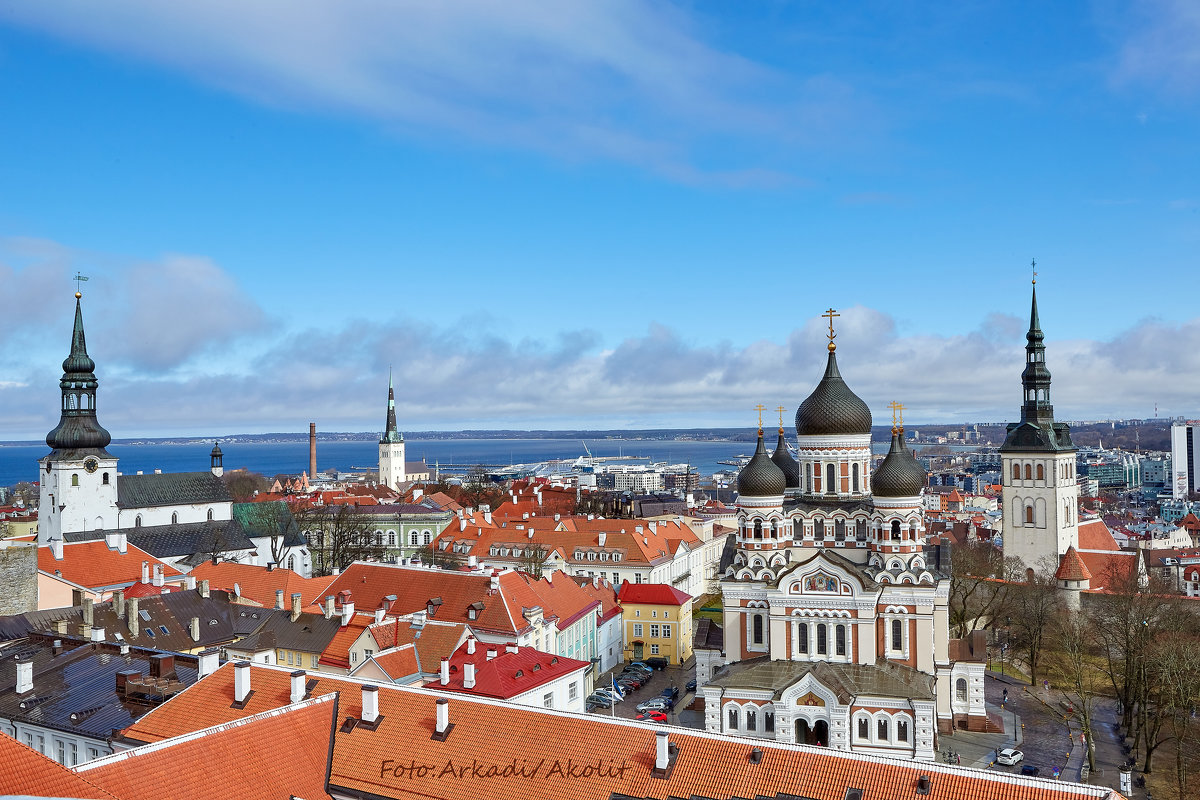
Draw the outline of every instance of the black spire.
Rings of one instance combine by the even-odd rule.
[[[381,443],[390,443],[403,441],[403,437],[398,431],[395,410],[395,405],[394,392],[391,374],[389,373],[389,387],[385,431],[381,439]]]
[[[70,353],[62,364],[64,373],[60,383],[62,397],[60,422],[46,437],[47,445],[56,450],[102,450],[112,441],[109,432],[99,425],[96,415],[96,392],[98,384],[94,371],[95,363],[87,354],[80,300],[77,292],[75,314]]]
[[[1022,375],[1022,386],[1023,396],[1020,422],[1009,425],[1007,438],[1001,449],[1065,450],[1074,448],[1067,424],[1055,422],[1050,392],[1051,384],[1051,374],[1046,365],[1044,335],[1040,325],[1035,283],[1032,293],[1030,324],[1026,337],[1026,363]]]

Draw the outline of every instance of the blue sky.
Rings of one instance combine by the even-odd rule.
[[[882,419],[886,401],[904,400],[913,422],[1006,419],[1016,414],[1031,257],[1035,257],[1060,417],[1200,415],[1200,326],[1188,286],[1200,247],[1200,104],[1200,8],[1188,2],[894,4],[545,2],[197,2],[17,0],[0,7],[0,276],[11,302],[0,329],[0,438],[39,438],[54,422],[59,364],[68,342],[73,271],[84,271],[90,348],[100,364],[102,419],[118,436],[299,429],[311,418],[328,430],[379,427],[388,365],[396,369],[402,427],[423,428],[682,426],[749,423],[754,404],[797,406],[819,376],[823,357],[820,312],[841,309],[842,372]]]

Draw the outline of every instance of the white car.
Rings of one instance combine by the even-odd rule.
[[[996,763],[1003,765],[1015,765],[1023,761],[1023,754],[1020,750],[1012,748],[1008,748],[1000,751],[996,759]]]

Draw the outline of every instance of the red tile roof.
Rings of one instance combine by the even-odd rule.
[[[149,597],[157,596],[163,594],[182,590],[181,586],[174,584],[164,584],[164,586],[156,586],[152,583],[143,583],[139,581],[131,586],[124,589],[124,595],[125,599]]]
[[[325,577],[306,579],[290,569],[276,568],[269,570],[265,567],[226,561],[214,564],[210,561],[205,561],[194,568],[191,574],[198,580],[209,580],[211,589],[233,592],[236,586],[241,597],[263,607],[274,608],[277,590],[283,590],[285,607],[290,608],[292,593],[301,593],[303,607],[319,602],[330,592],[326,591],[335,578]]]
[[[98,800],[112,800],[113,795],[74,773],[62,765],[6,735],[0,734],[0,795],[30,795],[34,796],[84,798]]]
[[[1079,555],[1092,577],[1090,587],[1093,590],[1111,589],[1132,578],[1137,572],[1140,558],[1137,553],[1128,551],[1111,552],[1107,551],[1096,552],[1080,550]]]
[[[621,613],[621,608],[617,600],[616,588],[608,580],[585,580],[580,582],[580,586],[589,596],[598,601],[601,605],[597,612],[597,626]]]
[[[110,549],[104,540],[63,544],[63,560],[55,560],[51,547],[45,546],[38,547],[38,570],[51,575],[58,573],[66,580],[89,589],[120,587],[141,581],[143,562],[149,562],[151,573],[155,565],[162,565],[166,579],[181,577],[183,573],[133,545],[128,545],[125,553]]]
[[[1120,548],[1104,521],[1100,519],[1081,521],[1078,527],[1079,550],[1101,550],[1116,551]]]
[[[313,699],[98,759],[76,768],[80,775],[124,800],[161,800],[165,797],[199,798],[236,797],[242,800],[277,800],[289,797],[326,798],[325,785],[329,738],[338,705],[336,694],[327,694]]]
[[[417,625],[410,621],[396,618],[369,626],[369,630],[381,651],[404,644],[414,643],[419,664],[423,672],[431,674],[438,670],[441,659],[451,655],[471,632],[466,624],[428,621],[421,625]]]
[[[1070,546],[1062,558],[1054,577],[1059,580],[1081,581],[1090,580],[1092,576],[1074,546]]]
[[[524,647],[515,647],[517,652],[511,652],[508,647],[475,642],[475,653],[468,653],[468,644],[463,645],[451,656],[449,683],[443,686],[438,680],[429,684],[431,688],[501,699],[511,699],[576,671],[590,668],[590,662],[573,659]],[[476,665],[475,684],[472,689],[465,686],[465,667],[468,663]],[[487,656],[488,651],[496,652],[495,657],[489,660]]]
[[[618,603],[627,604],[682,605],[691,600],[691,596],[667,584],[637,584],[626,582],[622,584],[618,596]]]
[[[385,650],[368,657],[363,663],[374,662],[387,676],[393,680],[419,674],[422,670],[418,662],[416,649],[413,644],[405,644],[398,647]],[[363,665],[359,665],[354,672],[361,670]]]

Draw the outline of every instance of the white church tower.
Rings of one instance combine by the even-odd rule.
[[[1069,426],[1055,421],[1050,396],[1051,375],[1045,364],[1044,336],[1040,326],[1035,287],[1033,293],[1030,327],[1027,334],[1026,365],[1022,374],[1023,402],[1020,422],[1009,423],[1006,439],[1000,449],[1002,462],[1003,536],[1003,554],[1018,556],[1028,568],[1034,568],[1047,557],[1057,566],[1070,547],[1078,547],[1078,486],[1075,473],[1076,449],[1071,439]]]
[[[45,438],[52,451],[40,460],[39,544],[45,544],[52,539],[63,540],[63,533],[118,528],[117,489],[117,458],[105,450],[111,439],[109,432],[99,425],[96,413],[97,382],[94,361],[87,355],[80,301],[81,294],[77,292],[74,324],[70,353],[63,363],[63,376],[60,382],[61,394],[60,422]]]
[[[391,375],[389,373],[389,387],[385,430],[379,442],[379,482],[395,490],[407,480],[404,436],[397,430],[394,393]]]

